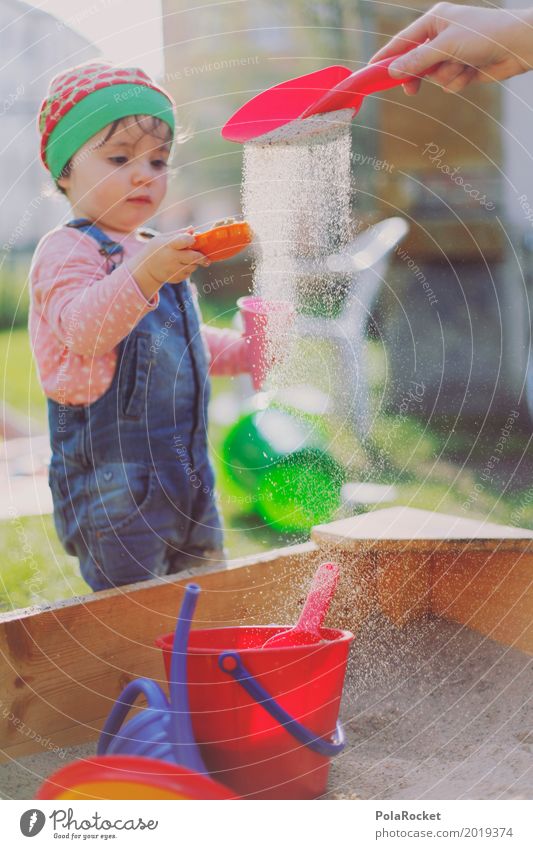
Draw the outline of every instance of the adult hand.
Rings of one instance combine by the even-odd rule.
[[[399,33],[371,58],[371,63],[399,53],[406,53],[389,67],[389,72],[394,78],[408,75],[421,76],[433,65],[439,65],[426,78],[438,84],[450,92],[459,92],[472,82],[492,82],[523,73],[533,68],[533,10],[511,10],[488,9],[441,2]],[[402,85],[406,94],[412,95],[418,92],[422,80],[414,79]]]

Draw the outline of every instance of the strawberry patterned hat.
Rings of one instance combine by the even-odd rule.
[[[93,136],[115,120],[132,115],[148,115],[158,117],[169,125],[173,134],[175,130],[174,101],[170,94],[160,87],[142,69],[118,67],[104,62],[98,63],[93,62],[76,66],[54,77],[50,85],[48,94],[41,106],[38,118],[38,126],[41,137],[41,158],[45,167],[49,169],[54,179],[59,177],[64,167],[77,150]]]

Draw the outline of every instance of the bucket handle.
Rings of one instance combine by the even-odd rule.
[[[341,724],[337,721],[334,738],[330,741],[320,737],[293,717],[280,705],[245,667],[239,654],[233,651],[226,651],[219,655],[218,662],[220,669],[233,677],[236,682],[240,684],[250,697],[256,701],[279,723],[296,739],[314,752],[325,757],[333,757],[342,751],[345,746],[344,732]]]

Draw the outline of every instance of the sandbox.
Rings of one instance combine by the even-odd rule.
[[[95,754],[98,735],[113,701],[131,679],[144,676],[166,683],[160,652],[153,646],[154,637],[172,630],[184,585],[193,578],[203,589],[195,624],[199,627],[295,621],[304,595],[303,588],[322,559],[336,559],[342,567],[341,585],[326,624],[355,631],[341,714],[349,744],[332,763],[327,798],[529,799],[533,795],[531,686],[533,670],[533,531],[400,507],[383,510],[313,528],[310,541],[239,561],[228,568],[202,567],[179,575],[72,599],[46,607],[18,610],[0,617],[2,717],[1,736],[0,794],[3,798],[32,799],[43,778],[73,759]],[[302,594],[286,593],[289,585],[302,588]]]

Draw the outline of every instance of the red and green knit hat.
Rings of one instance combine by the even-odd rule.
[[[173,135],[175,131],[174,101],[170,94],[160,87],[142,69],[118,67],[107,63],[87,63],[74,67],[54,77],[50,85],[48,94],[41,106],[38,119],[38,126],[41,137],[41,159],[54,178],[58,178],[70,158],[93,136],[115,120],[132,115],[148,115],[158,117],[170,126]]]

